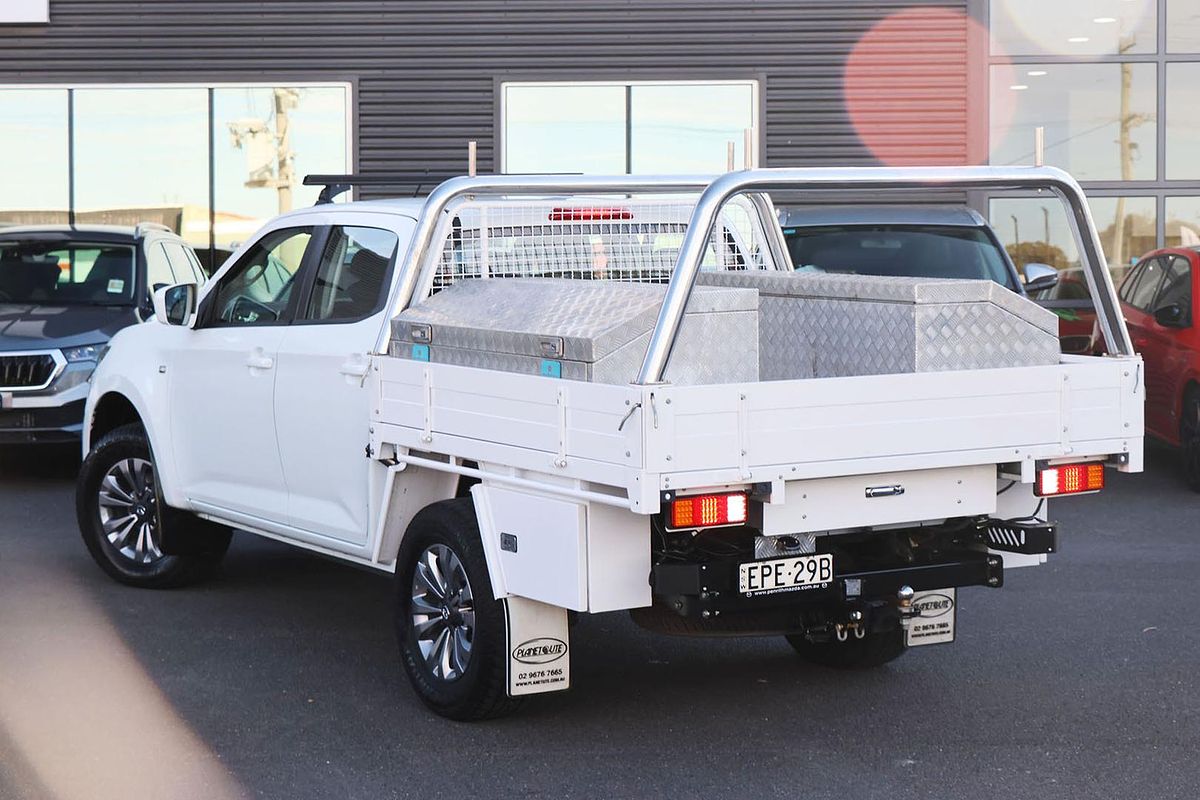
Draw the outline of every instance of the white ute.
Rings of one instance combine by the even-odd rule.
[[[202,290],[182,284],[155,293],[157,323],[125,329],[115,339],[91,382],[77,503],[82,536],[99,565],[117,580],[143,587],[179,586],[211,574],[237,528],[389,573],[397,580],[395,614],[402,664],[416,693],[434,712],[456,719],[480,719],[512,711],[525,695],[569,688],[571,615],[628,609],[641,626],[678,635],[782,635],[804,660],[840,669],[880,666],[913,646],[953,641],[959,587],[1000,587],[1006,568],[1042,563],[1058,546],[1045,498],[1099,490],[1108,470],[1142,470],[1143,373],[1128,337],[1083,194],[1071,176],[1051,168],[750,169],[714,178],[502,176],[450,179],[424,199],[320,205],[278,217],[235,253]],[[767,193],[818,190],[1020,190],[1053,193],[1066,205],[1110,356],[1061,355],[1054,315],[991,282],[794,273]]]

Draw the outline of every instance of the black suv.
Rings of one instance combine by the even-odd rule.
[[[206,276],[194,251],[165,226],[144,223],[135,228],[103,226],[0,227],[0,444],[78,440],[90,377],[110,338],[121,328],[138,323],[153,316],[151,294],[156,287],[184,282],[202,284]]]

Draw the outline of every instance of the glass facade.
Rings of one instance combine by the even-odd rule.
[[[216,87],[212,93],[214,178],[214,240],[218,248],[229,249],[258,229],[263,222],[281,212],[314,203],[322,188],[299,185],[305,174],[334,174],[351,172],[350,144],[347,138],[348,91],[343,87]]]
[[[1033,164],[1035,128],[1044,128],[1044,162],[1068,170],[1084,187],[1114,280],[1119,282],[1141,255],[1163,245],[1200,243],[1200,108],[1194,100],[1200,80],[1200,0],[988,0],[990,51],[989,155],[992,165]],[[990,221],[1018,265],[1034,261],[1050,264],[1065,272],[1052,300],[1086,302],[1086,289],[1068,275],[1080,268],[1065,214],[1057,201],[1025,196],[996,196],[989,199]]]
[[[64,157],[68,151],[68,91],[56,89],[0,90],[0,172],[5,190],[0,192],[0,224],[23,224],[37,222],[68,222],[70,187],[68,160]]]
[[[502,88],[502,125],[503,171],[510,173],[539,172],[577,172],[595,174],[652,173],[699,173],[724,172],[728,166],[728,143],[734,142],[736,166],[744,165],[745,129],[757,127],[757,83],[753,81],[720,82],[542,83],[506,83]]]
[[[1191,54],[1200,53],[1200,0],[1167,0],[1166,12],[1166,49],[1169,54]]]
[[[1156,167],[1156,68],[1154,64],[1106,63],[1102,64],[1022,64],[1018,67],[1000,66],[992,67],[991,108],[1012,107],[1011,114],[993,115],[991,130],[991,163],[997,165],[1032,164],[1035,127],[1044,127],[1046,162],[1066,169],[1080,181],[1113,180],[1153,180]]]
[[[1056,199],[1017,197],[991,198],[988,217],[995,232],[1020,271],[1027,263],[1043,263],[1060,270],[1063,274],[1057,287],[1044,300],[1087,300],[1089,294],[1080,271],[1081,265],[1064,206]],[[1103,196],[1091,195],[1089,205],[1114,281],[1119,282],[1140,255],[1156,247],[1157,214],[1155,198],[1142,196]]]
[[[1200,102],[1200,62],[1187,62],[1167,64],[1166,103],[1166,178],[1170,180],[1200,180]]]
[[[1016,56],[1083,56],[1152,53],[1156,52],[1157,0],[992,0],[990,8],[992,54]]]
[[[1165,234],[1167,246],[1200,246],[1200,196],[1170,196],[1165,199]]]
[[[0,225],[79,222],[130,225],[145,221],[166,224],[199,250],[230,250],[278,213],[314,203],[321,188],[299,185],[305,173],[350,173],[353,164],[349,129],[351,94],[348,84],[291,86],[251,85],[85,85],[29,89],[0,86],[0,173],[6,176],[4,184],[21,190],[0,192]]]

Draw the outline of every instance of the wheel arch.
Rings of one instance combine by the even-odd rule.
[[[127,424],[144,424],[141,414],[131,400],[119,391],[109,391],[98,398],[88,426],[88,437],[89,445],[94,443],[113,430]]]

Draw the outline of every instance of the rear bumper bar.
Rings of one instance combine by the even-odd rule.
[[[754,597],[744,597],[738,589],[738,565],[743,560],[727,560],[698,563],[660,563],[652,568],[651,581],[655,596],[669,608],[681,616],[706,618],[712,615],[781,607],[813,607],[837,605],[860,599],[894,598],[901,587],[908,586],[917,591],[972,586],[1001,587],[1003,583],[1003,557],[981,550],[965,550],[945,556],[936,562],[840,572],[836,563],[833,581],[818,587]]]

